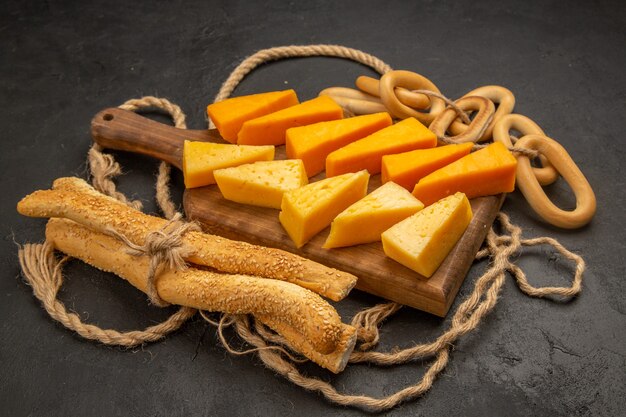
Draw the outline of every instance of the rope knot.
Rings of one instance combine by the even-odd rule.
[[[380,337],[379,332],[377,328],[373,329],[369,328],[369,329],[360,327],[362,328],[357,328],[357,339],[359,343],[359,349],[362,351],[366,351],[374,347],[378,342]]]
[[[360,344],[359,349],[363,351],[369,350],[378,344],[380,338],[379,327],[384,320],[399,310],[402,306],[401,304],[390,302],[392,303],[380,304],[375,306],[358,312],[352,319],[351,325],[355,327],[357,331],[357,339]]]
[[[114,230],[109,231],[128,246],[127,253],[133,256],[148,256],[150,260],[147,282],[147,293],[152,304],[161,307],[170,306],[158,294],[156,287],[156,281],[157,273],[161,266],[165,265],[174,270],[183,270],[188,268],[184,258],[191,254],[191,249],[185,246],[183,240],[184,234],[190,231],[200,231],[200,227],[196,223],[181,221],[182,215],[177,213],[160,229],[149,233],[146,237],[143,245],[138,245],[131,241],[125,236]]]
[[[452,100],[440,93],[434,91],[423,89],[419,89],[417,90],[412,90],[412,92],[427,95],[432,101],[432,97],[440,99],[445,102],[446,105],[454,110],[463,123],[470,125],[471,121],[467,113],[463,110]]]

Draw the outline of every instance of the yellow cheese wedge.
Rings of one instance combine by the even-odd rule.
[[[213,174],[214,170],[224,168],[265,160],[273,160],[275,151],[274,146],[245,146],[229,144],[220,144],[208,142],[185,141],[183,149],[183,170],[185,186],[189,188],[199,187],[215,183],[215,179]]]
[[[306,243],[315,235],[329,225],[336,216],[349,206],[365,196],[370,175],[364,170],[356,173],[350,173],[326,179],[312,183],[295,190],[286,192],[283,197],[279,219],[288,234],[298,248],[302,247]]]
[[[423,209],[424,205],[407,190],[393,182],[387,182],[362,199],[358,201],[339,214],[332,222],[330,233],[323,247],[330,248],[349,246],[379,241],[383,232],[395,224]]]
[[[473,215],[469,201],[464,193],[457,193],[440,200],[393,226],[382,234],[383,249],[386,255],[425,277],[429,277],[434,273],[463,234],[470,222]]]
[[[283,195],[286,191],[297,189],[308,183],[308,179],[303,162],[297,158],[290,160],[262,161],[214,171],[214,176],[218,186],[224,198],[240,203],[272,208],[280,209]]]

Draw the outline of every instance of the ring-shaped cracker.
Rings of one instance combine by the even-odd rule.
[[[441,93],[439,89],[428,79],[414,72],[399,70],[387,72],[381,77],[379,87],[380,97],[383,103],[391,115],[397,118],[404,119],[412,116],[427,126],[445,109],[445,104],[442,99],[434,98],[430,98],[431,105],[427,112],[420,112],[400,102],[395,92],[397,86],[411,90],[427,90]]]
[[[476,96],[469,96],[456,100],[455,103],[462,111],[474,111],[478,112],[463,133],[448,138],[457,143],[477,142],[488,126],[494,114],[495,108],[493,102],[487,98]],[[434,133],[439,137],[443,137],[450,126],[458,116],[454,108],[448,107],[433,120],[429,128]]]
[[[407,88],[395,87],[395,93],[400,101],[407,106],[415,109],[426,110],[430,107],[431,102],[428,96],[405,89]],[[361,76],[357,78],[356,83],[357,88],[363,92],[373,96],[379,97],[380,93],[380,80],[366,76]]]
[[[512,113],[515,105],[515,97],[511,91],[504,87],[495,85],[489,85],[474,89],[463,96],[463,97],[472,96],[479,96],[484,97],[490,100],[495,104],[498,104],[491,122],[481,137],[478,142],[486,141],[492,138],[492,132],[495,124],[504,116]],[[452,124],[449,129],[454,136],[466,132],[468,125],[457,119]]]
[[[524,195],[529,204],[539,216],[549,223],[558,227],[570,229],[582,227],[590,221],[596,210],[596,199],[592,188],[583,174],[567,152],[558,142],[544,135],[531,134],[522,137],[515,145],[517,146],[538,151],[545,156],[570,186],[576,197],[576,209],[569,211],[560,209],[552,203],[535,177],[529,158],[523,155],[518,156],[518,161],[516,175],[517,186]]]
[[[372,114],[373,113],[386,112],[387,110],[378,97],[370,95],[361,91],[354,89],[342,87],[331,87],[323,90],[318,94],[328,96],[344,109],[356,115]]]
[[[493,140],[498,141],[509,147],[513,146],[510,136],[510,130],[514,129],[520,132],[522,136],[532,134],[545,135],[544,131],[533,121],[528,117],[518,114],[505,115],[494,125],[493,134]],[[544,155],[540,155],[539,158],[543,167],[533,167],[533,172],[539,183],[543,186],[551,184],[558,179],[559,174]]]

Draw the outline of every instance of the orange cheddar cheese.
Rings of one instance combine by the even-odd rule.
[[[348,246],[379,241],[383,232],[400,221],[423,209],[424,205],[407,190],[393,182],[388,182],[352,205],[342,212],[333,220],[329,235],[323,247],[332,248]]]
[[[337,215],[349,206],[365,196],[369,179],[369,175],[366,170],[355,173],[350,173],[318,181],[288,192],[283,195],[279,220],[295,244],[299,248],[309,241],[312,237],[328,226]]]
[[[290,158],[303,160],[308,177],[316,175],[324,170],[326,158],[330,153],[346,145],[369,135],[392,124],[392,120],[387,111],[373,114],[317,123],[311,125],[291,128],[286,131],[286,154]]]
[[[214,170],[265,160],[273,160],[275,151],[274,146],[242,146],[231,144],[220,144],[208,142],[185,141],[183,149],[183,170],[184,180],[186,188],[192,188],[199,187],[215,183]]]
[[[256,118],[299,104],[297,96],[294,90],[285,90],[230,98],[207,106],[207,114],[214,124],[223,138],[230,143],[237,143],[237,136],[244,122]]]
[[[470,204],[466,196],[461,193],[456,193],[437,202],[398,223],[381,234],[384,253],[389,257],[427,278],[434,273],[464,233],[471,220],[473,215]]]
[[[459,192],[463,192],[470,198],[497,194],[514,191],[517,160],[501,142],[495,142],[484,148],[468,155],[422,178],[415,186],[413,193],[419,200],[428,205],[446,196]]]
[[[307,125],[319,122],[340,119],[343,117],[343,111],[341,107],[329,97],[322,96],[267,115],[246,121],[239,132],[237,143],[244,145],[280,145],[285,143],[285,137],[287,129],[294,127]]]
[[[260,161],[214,171],[214,176],[218,186],[224,198],[240,203],[272,208],[280,209],[283,195],[286,191],[296,189],[308,183],[308,178],[301,160],[291,159],[288,160]]]
[[[326,160],[326,177],[338,175],[348,172],[355,172],[366,168],[371,175],[381,172],[381,160],[384,155],[393,154],[419,149],[436,147],[437,141],[436,135],[414,118],[408,118],[341,148],[329,154]]]
[[[429,149],[420,149],[403,153],[383,156],[382,161],[381,179],[383,183],[392,181],[400,185],[408,190],[412,190],[417,182],[423,177],[438,169],[443,167],[469,154],[474,143],[463,143],[461,144],[447,145]]]

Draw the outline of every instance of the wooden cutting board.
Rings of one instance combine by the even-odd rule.
[[[384,256],[381,242],[329,250],[321,248],[329,229],[325,229],[302,248],[297,249],[278,221],[278,210],[238,204],[224,199],[216,185],[204,187],[186,190],[183,199],[184,208],[188,218],[199,221],[205,231],[228,238],[281,249],[292,252],[324,264],[353,274],[358,277],[357,289],[443,317],[447,312],[504,200],[504,195],[477,198],[470,201],[474,216],[465,233],[433,276],[428,279]],[[210,141],[224,143],[216,130],[184,130],[165,125],[125,110],[110,108],[100,112],[92,119],[91,130],[94,141],[105,148],[134,152],[158,158],[180,168],[182,167],[182,149],[184,140]],[[373,175],[370,180],[370,191],[380,186],[380,175]],[[285,159],[284,145],[276,148],[276,159]],[[323,173],[310,179],[311,182],[324,178]]]

